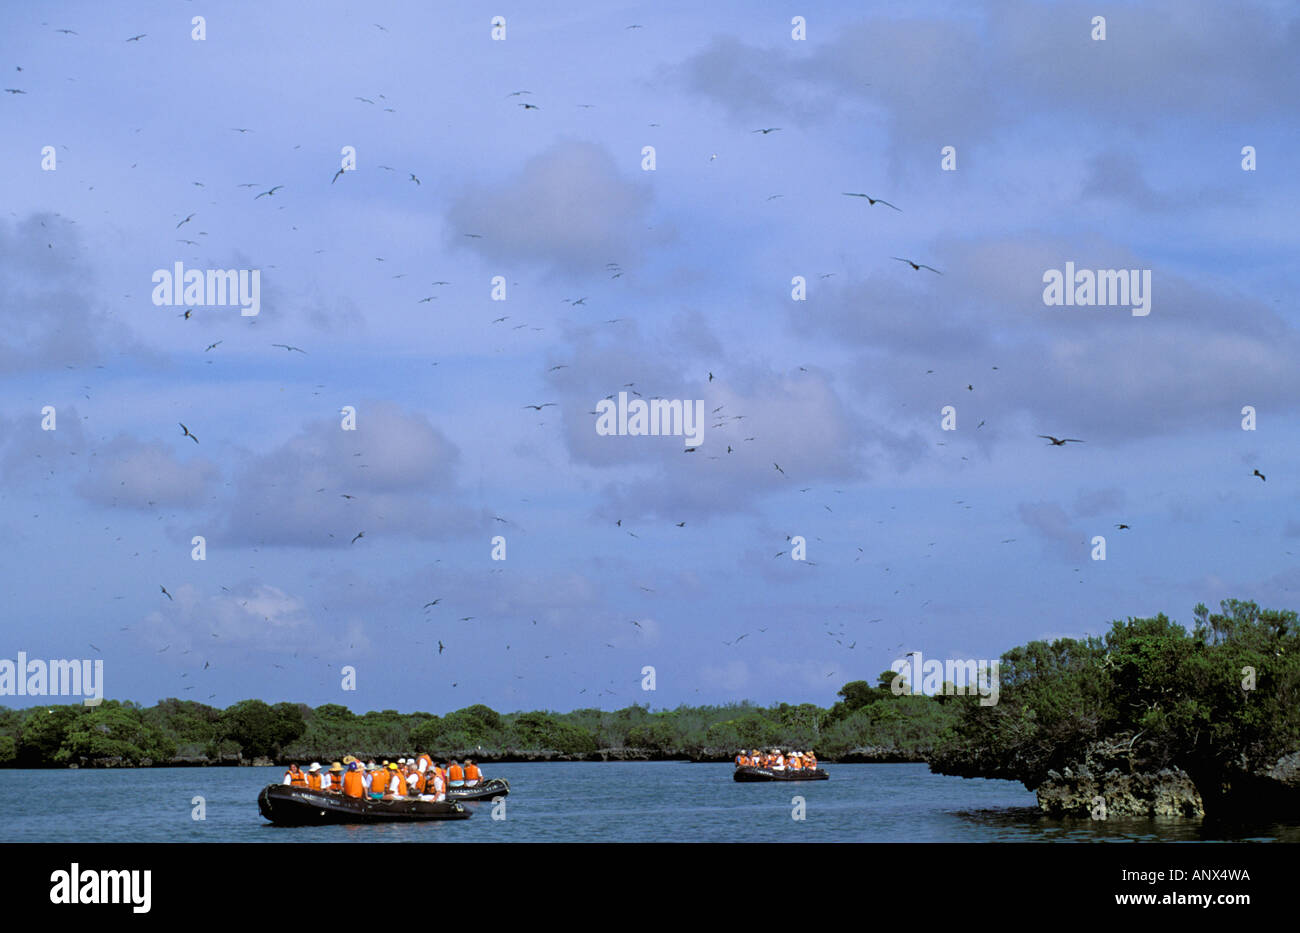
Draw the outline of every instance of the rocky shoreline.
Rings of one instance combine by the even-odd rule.
[[[1245,770],[1230,779],[1203,774],[1200,780],[1179,767],[1145,768],[1132,757],[1133,740],[1124,736],[1091,744],[1084,757],[1084,761],[1058,771],[1052,769],[1035,789],[1040,810],[1053,816],[1076,816],[1097,818],[1099,798],[1104,802],[1105,817],[1180,817],[1201,819],[1207,816],[1290,819],[1300,816],[1300,751],[1283,756],[1269,766]]]
[[[1040,810],[1052,816],[1080,816],[1096,818],[1127,817],[1204,817],[1205,809],[1201,796],[1190,776],[1180,769],[1162,769],[1154,773],[1123,774],[1117,768],[1096,776],[1084,767],[1077,771],[1066,767],[1062,772],[1049,771],[1047,780],[1035,790]],[[1104,801],[1104,812],[1098,808],[1098,798]]]

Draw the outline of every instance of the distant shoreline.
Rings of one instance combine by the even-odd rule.
[[[649,749],[608,749],[591,753],[567,754],[545,750],[531,751],[512,750],[501,754],[475,750],[434,756],[439,761],[469,758],[483,764],[606,762],[646,762],[733,763],[734,755],[683,752],[665,753]],[[326,765],[331,759],[292,757],[272,760],[268,758],[238,759],[177,758],[129,764],[120,759],[104,758],[64,764],[52,764],[30,768],[7,766],[10,770],[86,770],[231,767],[286,767],[290,764],[308,765],[314,761]],[[900,763],[926,763],[928,759],[894,748],[865,748],[853,750],[838,758],[818,758],[821,764]],[[377,760],[403,758],[408,751],[370,756]]]

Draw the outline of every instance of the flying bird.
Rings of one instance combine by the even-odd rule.
[[[774,467],[776,470],[784,475],[784,471],[778,464],[774,462]]]
[[[341,167],[334,175],[331,181],[331,185],[336,181],[338,177],[344,174],[346,170]]]
[[[206,347],[204,352],[207,352],[215,348],[223,342],[222,340],[218,340],[218,341]]]
[[[161,589],[162,594],[167,596],[169,600],[174,600],[170,593],[166,590],[164,586],[160,586],[160,591]]]
[[[439,654],[443,653],[445,649],[445,647],[441,641],[439,640],[438,644]]]
[[[414,173],[409,173],[409,179],[419,185],[421,184],[420,180],[416,176]]]
[[[843,192],[842,195],[864,198],[868,200],[869,206],[873,206],[877,203],[883,204],[897,211],[902,212],[897,206],[883,199],[879,199],[873,198],[867,194],[863,193],[855,193]]]
[[[125,40],[126,42],[137,41],[147,36],[147,34],[140,34],[129,38]]]
[[[191,438],[197,444],[199,443],[197,437],[192,434],[186,426],[182,423],[177,423],[182,427],[183,431],[183,436],[187,436]]]
[[[900,257],[890,257],[898,261],[902,261],[909,264],[916,272],[923,268],[942,275],[940,271],[926,264],[919,264],[909,259],[905,259]]]
[[[755,133],[761,133],[765,135],[769,134],[772,132],[778,131],[782,128],[778,127],[767,128],[757,129],[752,132]]]
[[[432,606],[436,606],[441,600],[441,598],[439,598],[425,604],[422,608],[428,608]]]
[[[298,347],[293,346],[281,344],[272,344],[271,347],[283,348],[289,351],[294,351],[301,352],[305,354],[307,352]]]
[[[524,409],[534,409],[540,411],[546,407],[557,407],[556,403],[545,403],[541,405],[532,405],[532,404],[523,406]]]
[[[355,543],[355,541],[363,537],[365,532],[359,532],[350,542],[350,544]]]
[[[1266,477],[1256,468],[1251,475],[1258,476],[1262,481],[1266,481]]]
[[[1077,442],[1082,443],[1082,440],[1069,438],[1059,439],[1055,437],[1046,435],[1037,435],[1041,438],[1048,439],[1051,446],[1062,446],[1070,442]]]
[[[177,224],[177,230],[181,226],[190,221],[195,215],[194,213],[189,214],[184,220]]]
[[[1122,523],[1117,523],[1115,527],[1121,530],[1130,529],[1130,525]]]
[[[263,196],[269,196],[273,195],[277,191],[284,187],[283,185],[277,185],[268,190],[257,195],[254,199],[258,199]]]

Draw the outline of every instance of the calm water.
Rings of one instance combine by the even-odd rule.
[[[201,842],[462,841],[785,842],[933,842],[1269,839],[1300,841],[1300,826],[1211,829],[1194,822],[1145,820],[1129,821],[1051,820],[1038,815],[1034,795],[1015,782],[935,776],[922,764],[828,765],[831,781],[797,784],[736,784],[731,764],[652,763],[527,763],[484,766],[486,775],[510,779],[505,821],[491,819],[491,802],[465,804],[475,815],[466,821],[426,824],[285,828],[265,824],[255,805],[259,789],[282,778],[284,768],[195,768],[189,769],[0,771],[0,842]],[[206,821],[191,820],[192,798],[200,794],[206,799]],[[806,820],[793,821],[791,797],[805,797]]]

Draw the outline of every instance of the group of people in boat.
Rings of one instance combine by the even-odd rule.
[[[818,766],[815,752],[792,750],[785,754],[780,748],[774,748],[765,753],[755,749],[747,752],[742,748],[735,757],[736,767],[753,767],[781,771],[816,770]]]
[[[478,786],[484,780],[481,771],[472,759],[466,758],[463,764],[453,759],[445,765],[438,765],[427,752],[414,757],[376,763],[374,759],[364,762],[350,755],[332,763],[327,770],[314,761],[305,771],[295,763],[288,766],[282,784],[364,799],[392,800],[404,797],[426,801],[445,801],[447,789]]]

